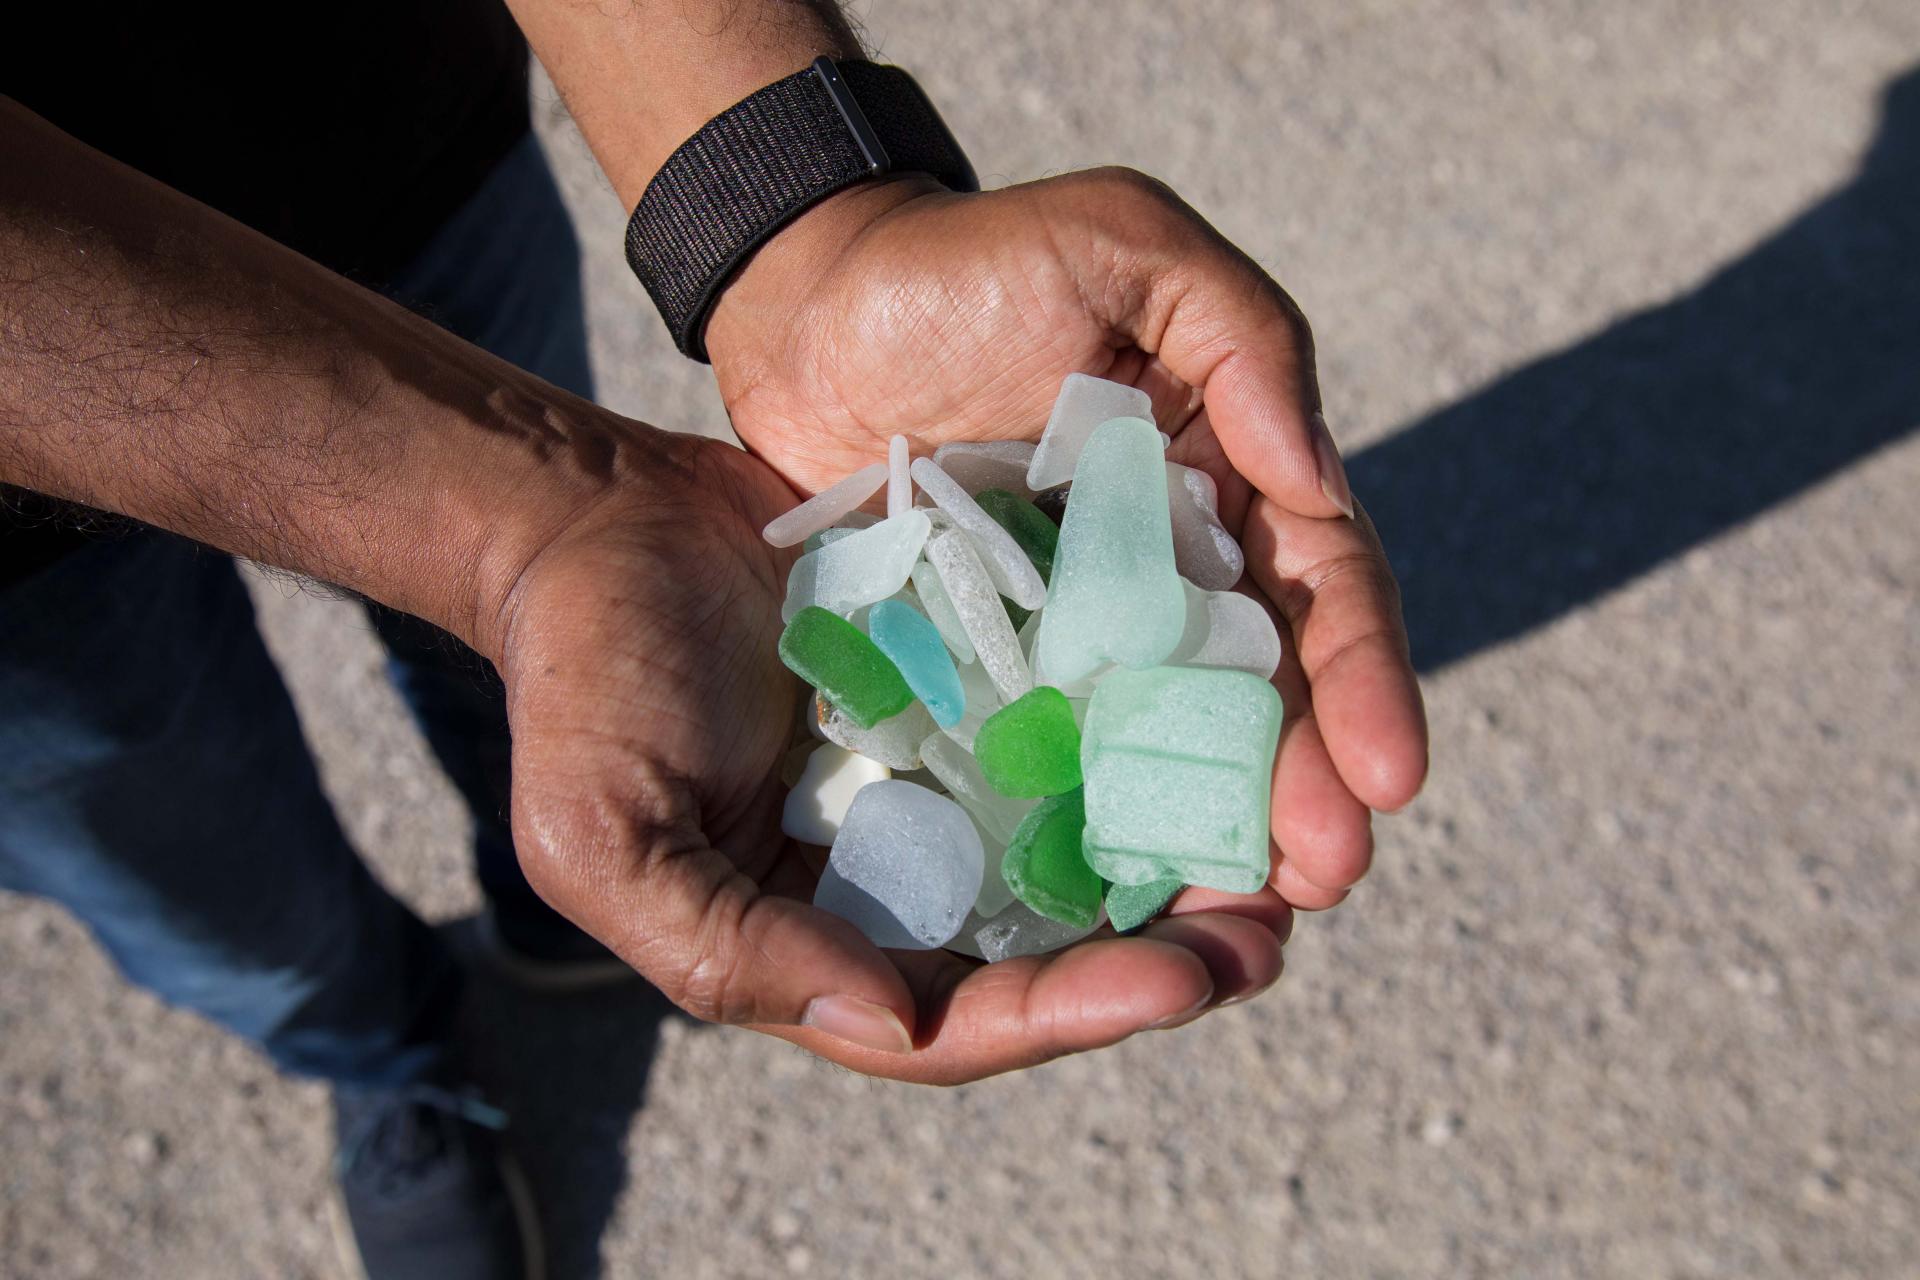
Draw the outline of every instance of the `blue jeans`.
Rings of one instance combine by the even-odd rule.
[[[87,546],[0,591],[0,887],[57,900],[85,922],[130,979],[255,1041],[284,1069],[352,1085],[404,1084],[439,1073],[459,974],[438,938],[376,882],[348,844],[321,790],[289,698],[257,631],[249,599],[230,558],[162,533],[142,532]],[[529,135],[386,290],[465,338],[561,386],[590,397],[578,242],[542,153]],[[499,681],[485,662],[426,624],[375,608],[374,621],[389,650],[389,670],[439,759],[474,812],[476,868],[495,912],[522,922],[521,932],[563,927],[520,877],[506,821],[508,734]]]

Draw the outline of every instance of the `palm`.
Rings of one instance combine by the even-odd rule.
[[[816,873],[779,830],[778,760],[789,740],[800,689],[776,658],[784,559],[756,537],[758,526],[792,499],[769,470],[726,447],[684,438],[668,446],[679,465],[673,483],[641,494],[618,490],[562,533],[525,571],[511,606],[503,661],[515,744],[514,821],[520,856],[538,890],[692,1011],[715,1020],[758,1025],[869,1072],[922,1080],[959,1081],[1115,1040],[1170,1012],[1273,980],[1286,908],[1269,893],[1228,918],[1163,921],[1155,938],[1085,944],[1070,954],[983,967],[947,953],[880,953],[846,923],[807,906]],[[843,992],[897,1010],[917,1035],[914,1055],[873,1052],[796,1025],[811,996]]]
[[[796,690],[776,654],[783,566],[757,535],[757,525],[788,500],[782,485],[728,449],[681,449],[688,466],[685,481],[637,502],[613,502],[544,553],[516,600],[508,668],[515,743],[515,822],[533,829],[536,847],[569,838],[568,826],[612,797],[628,796],[658,836],[707,842],[756,884],[775,874],[783,860],[778,831],[778,760],[793,724]]]
[[[987,269],[959,280],[915,247],[931,230],[918,222],[878,224],[867,242],[814,292],[804,312],[793,317],[792,339],[778,364],[751,357],[717,362],[716,371],[736,430],[744,442],[803,491],[817,490],[882,453],[890,435],[904,432],[926,451],[950,440],[1037,438],[1062,374],[1077,369],[1104,374],[1113,357],[1102,328],[1076,306],[1054,304],[1051,291],[1034,306],[1007,306],[1005,281],[1048,269],[1045,261],[1026,262],[1024,245],[979,246],[993,257]],[[928,216],[948,221],[937,208]]]
[[[1278,681],[1289,712],[1275,784],[1276,885],[1295,906],[1332,906],[1365,870],[1371,851],[1368,807],[1399,808],[1417,789],[1425,768],[1425,731],[1390,575],[1369,521],[1333,520],[1315,468],[1308,419],[1314,404],[1311,347],[1297,309],[1273,283],[1164,191],[1134,177],[1075,176],[982,195],[893,196],[794,290],[776,265],[748,270],[708,330],[721,390],[740,438],[803,492],[812,492],[884,454],[887,437],[902,432],[923,452],[951,440],[1036,439],[1063,375],[1080,371],[1131,383],[1149,392],[1160,426],[1174,436],[1171,458],[1207,470],[1219,485],[1222,521],[1250,550],[1245,589],[1275,606],[1290,642]]]

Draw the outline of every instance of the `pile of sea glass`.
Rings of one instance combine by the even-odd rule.
[[[1265,608],[1231,589],[1242,575],[1243,553],[1218,519],[1216,487],[1206,473],[1165,460],[1148,395],[1134,388],[1078,374],[1067,377],[1039,442],[952,443],[910,462],[905,438],[892,439],[889,459],[853,474],[766,526],[775,547],[806,543],[788,578],[779,655],[818,695],[809,699],[803,741],[787,759],[786,834],[831,849],[814,901],[884,947],[951,950],[990,961],[1051,951],[1090,935],[1105,921],[1122,933],[1153,919],[1186,884],[1250,893],[1267,881],[1269,793],[1282,707],[1272,684],[1281,642]],[[885,517],[860,510],[886,486]]]

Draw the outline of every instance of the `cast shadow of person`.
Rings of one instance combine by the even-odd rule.
[[[556,1280],[590,1280],[603,1274],[600,1243],[630,1181],[675,1176],[671,1169],[651,1168],[627,1147],[635,1116],[645,1104],[650,1073],[666,1025],[701,1027],[645,982],[635,981],[570,994],[532,993],[490,973],[478,958],[472,920],[451,925],[452,944],[472,959],[462,1034],[476,1079],[511,1118],[508,1144],[525,1168],[541,1216],[548,1276]]]
[[[1920,426],[1920,68],[1889,84],[1876,136],[1855,178],[1686,294],[1512,373],[1349,459],[1352,486],[1376,521],[1402,585],[1415,663],[1428,673],[1526,632],[1627,582],[1667,559],[1793,496]]]

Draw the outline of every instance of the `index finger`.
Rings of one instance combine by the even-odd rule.
[[[1352,499],[1345,472],[1321,411],[1311,331],[1301,310],[1277,282],[1166,187],[1131,171],[1106,171],[1090,176],[1094,184],[1110,184],[1097,217],[1113,218],[1116,245],[1106,290],[1096,295],[1110,299],[1112,323],[1181,380],[1200,389],[1207,412],[1230,461],[1261,493],[1299,515],[1323,519],[1352,514]]]
[[[1348,790],[1371,809],[1393,812],[1410,802],[1424,782],[1428,761],[1428,735],[1422,695],[1411,664],[1397,587],[1372,524],[1362,509],[1353,520],[1325,520],[1298,515],[1266,497],[1256,496],[1250,505],[1243,534],[1249,572],[1289,623],[1326,749]]]

